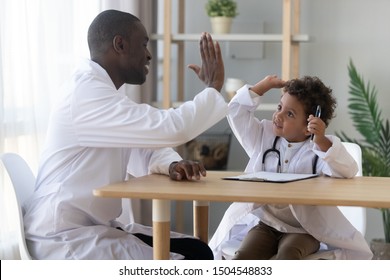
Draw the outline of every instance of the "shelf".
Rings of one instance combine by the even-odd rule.
[[[174,5],[172,0],[164,0],[164,27],[162,33],[152,33],[149,38],[154,41],[161,41],[163,44],[162,48],[163,54],[163,87],[162,108],[169,108],[173,102],[171,95],[172,72],[172,46],[176,44],[175,50],[177,59],[177,74],[174,82],[178,93],[177,100],[184,101],[184,72],[185,46],[184,42],[199,42],[201,35],[200,33],[185,33],[185,0],[177,0]],[[241,34],[237,33],[225,34],[215,34],[211,33],[213,39],[220,42],[224,41],[231,42],[268,42],[281,44],[281,78],[287,80],[294,78],[299,77],[299,63],[300,43],[308,42],[310,38],[308,35],[300,33],[300,0],[282,0],[282,15],[281,19],[282,27],[281,33],[273,34],[265,34],[247,33]],[[177,20],[177,29],[176,34],[172,32],[172,16],[173,4],[177,12],[175,16]]]
[[[221,41],[226,41],[247,42],[283,42],[283,34],[211,34],[214,40]],[[178,34],[171,34],[171,38],[172,42],[195,41],[200,41],[200,34],[188,34],[180,33]],[[291,36],[291,42],[308,42],[310,38],[309,39],[309,35],[303,34],[296,34]],[[165,35],[161,34],[151,34],[150,39],[153,40],[163,40]]]

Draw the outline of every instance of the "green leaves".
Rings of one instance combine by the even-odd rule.
[[[363,77],[357,73],[356,68],[351,60],[349,64],[348,69],[350,79],[349,94],[350,94],[348,107],[354,126],[363,138],[361,141],[352,140],[361,146],[363,155],[363,174],[367,176],[381,176],[390,177],[390,135],[389,120],[384,120],[377,101],[377,91],[369,82],[365,82]],[[347,135],[343,134],[342,139]]]
[[[206,5],[206,11],[209,17],[216,17],[221,16],[230,17],[234,17],[238,14],[236,10],[237,10],[237,5],[235,1],[229,0],[209,0],[207,4]]]
[[[350,80],[349,91],[350,96],[348,100],[349,102],[348,108],[355,128],[359,132],[363,139],[359,140],[350,138],[344,133],[336,134],[344,141],[353,142],[359,144],[362,150],[363,172],[364,176],[390,177],[390,133],[389,120],[384,120],[377,101],[377,91],[369,82],[365,83],[364,79],[357,71],[351,59],[348,68],[349,76]],[[386,242],[390,243],[390,209],[380,209],[382,213],[383,223]]]
[[[366,86],[364,80],[358,73],[352,61],[351,60],[348,68],[350,80],[349,92],[351,96],[349,99],[349,112],[356,128],[365,139],[366,143],[371,143],[375,145],[376,141],[380,134],[381,126],[382,122],[380,109],[379,111],[376,98],[377,93],[375,87],[371,87],[369,81]]]

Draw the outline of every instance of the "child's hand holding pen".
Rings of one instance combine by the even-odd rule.
[[[308,130],[311,134],[311,141],[313,141],[315,135],[316,136],[324,136],[325,134],[326,125],[325,124],[321,119],[321,107],[318,105],[314,116],[311,114],[308,119],[308,124],[307,128]]]
[[[311,141],[315,143],[317,145],[318,149],[322,151],[326,151],[332,146],[332,142],[326,137],[325,136],[326,125],[324,121],[320,118],[321,116],[321,107],[319,106],[318,105],[316,110],[315,115],[309,115],[307,128],[308,132],[311,133]]]
[[[321,107],[322,106],[318,105],[317,106],[315,114],[315,118],[320,118],[321,116]],[[311,140],[312,142],[314,138],[314,134],[312,131]],[[314,127],[313,129],[315,130],[316,128]],[[309,123],[310,125],[310,121],[309,119]],[[310,120],[310,115],[309,118]]]

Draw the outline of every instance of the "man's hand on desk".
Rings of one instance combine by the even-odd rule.
[[[172,180],[194,180],[192,179],[200,180],[201,176],[206,176],[206,170],[204,167],[202,163],[194,161],[186,160],[182,160],[178,162],[172,162],[169,167],[169,175]]]

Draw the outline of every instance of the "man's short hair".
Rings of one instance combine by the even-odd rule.
[[[91,56],[98,54],[104,53],[107,49],[112,43],[114,36],[119,35],[128,38],[131,32],[134,28],[136,23],[141,22],[138,18],[132,14],[116,10],[107,10],[100,13],[92,22],[88,30],[88,44]]]

